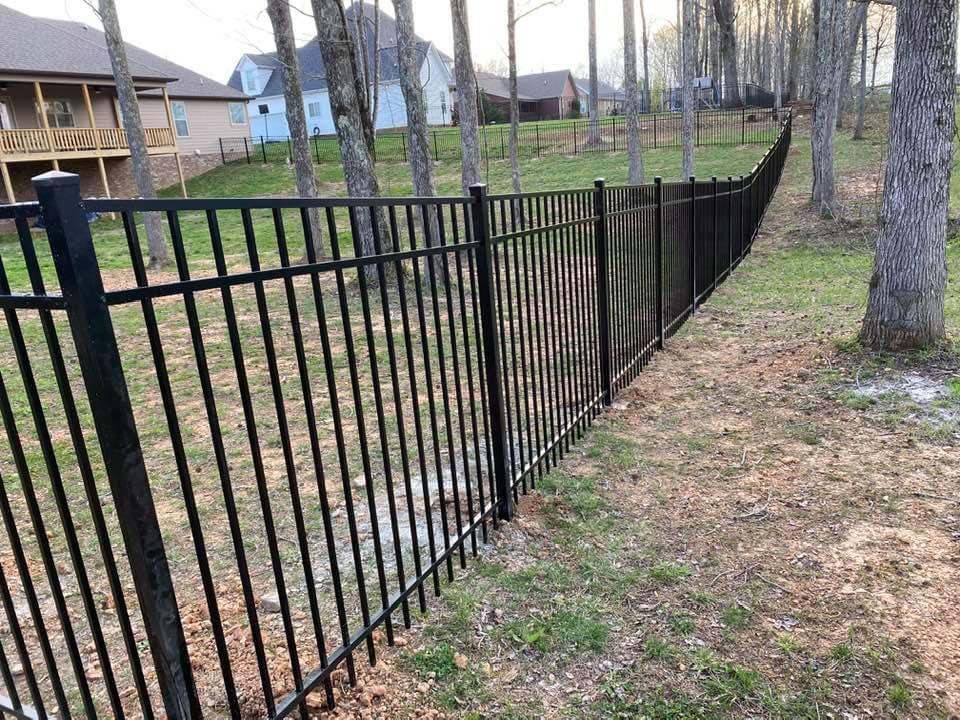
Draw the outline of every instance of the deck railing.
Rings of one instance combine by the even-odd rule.
[[[8,129],[0,130],[0,156],[11,156],[47,153],[68,153],[123,150],[128,148],[125,130],[121,128],[53,128],[49,130],[41,129]],[[170,127],[148,127],[144,129],[148,148],[172,147],[176,144]]]

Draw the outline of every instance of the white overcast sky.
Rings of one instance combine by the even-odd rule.
[[[262,0],[116,0],[125,40],[224,83],[243,53],[273,51],[272,33]],[[521,73],[587,66],[587,0],[561,0],[559,7],[547,7],[518,23],[518,65]],[[468,0],[474,56],[479,63],[506,59],[506,0]],[[417,33],[452,55],[449,0],[413,0]],[[99,27],[98,19],[83,0],[0,0],[10,7],[35,16],[80,21]],[[597,0],[599,61],[619,46],[622,33],[622,0]],[[649,22],[653,28],[676,18],[676,0],[644,0]],[[316,36],[312,18],[293,10],[298,46]],[[518,11],[539,4],[539,0],[517,0]],[[291,0],[293,7],[309,11],[310,0]],[[393,15],[392,0],[380,0],[381,8]]]

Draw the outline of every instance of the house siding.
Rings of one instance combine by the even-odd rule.
[[[177,147],[182,153],[201,154],[219,154],[219,138],[224,137],[249,136],[249,126],[245,123],[241,125],[231,124],[229,110],[230,101],[218,100],[207,100],[191,98],[180,99],[172,97],[170,102],[181,101],[185,103],[189,133],[187,137],[176,136]],[[162,99],[152,99],[142,101],[144,123],[148,125],[146,117],[158,118],[158,125],[167,125],[166,112]]]

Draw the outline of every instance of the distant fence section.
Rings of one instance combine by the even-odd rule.
[[[586,153],[621,152],[626,150],[626,125],[624,116],[609,116],[600,119],[601,138],[599,142],[590,141],[590,120],[551,121],[520,124],[520,157],[531,158],[553,155],[578,155]],[[736,110],[698,110],[695,119],[695,141],[698,146],[729,144],[768,144],[773,143],[785,112],[759,108],[743,108]],[[221,158],[224,163],[237,162],[257,163],[288,162],[292,159],[289,137],[259,135],[251,137],[220,137]],[[681,115],[669,112],[640,115],[640,146],[649,149],[681,146]],[[481,152],[484,160],[503,160],[509,157],[509,125],[486,125],[480,129]],[[428,134],[433,159],[440,162],[461,160],[460,134],[457,128],[431,129]],[[407,134],[402,130],[377,135],[374,151],[377,161],[406,162],[408,158]],[[312,136],[309,141],[316,163],[340,162],[339,144],[335,136]]]
[[[748,176],[652,183],[494,196],[478,185],[465,197],[356,199],[80,200],[78,177],[55,172],[34,180],[39,202],[0,207],[0,219],[15,221],[17,233],[0,262],[0,303],[5,321],[0,368],[0,417],[6,441],[0,449],[0,597],[6,624],[0,635],[0,711],[20,717],[293,717],[335,700],[335,686],[357,680],[356,662],[378,658],[377,628],[387,643],[440,591],[592,423],[747,256],[781,176],[792,138],[789,114],[762,159]],[[145,268],[142,222],[146,213],[159,213],[173,253],[172,266],[154,274]],[[105,234],[87,219],[90,212],[118,214]],[[318,257],[318,238],[330,254]]]

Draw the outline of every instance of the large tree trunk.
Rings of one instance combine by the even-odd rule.
[[[156,194],[136,90],[131,75],[114,0],[99,0],[99,14],[103,27],[116,87],[117,96],[130,153],[133,176],[138,195],[146,199],[155,199]],[[159,214],[151,212],[142,214],[146,232],[151,269],[166,263],[168,255],[162,224]]]
[[[854,2],[849,11],[846,42],[844,46],[843,68],[841,74],[841,80],[837,118],[837,129],[843,128],[843,112],[847,106],[850,82],[854,60],[862,25],[866,22],[867,13],[869,6],[869,2]]]
[[[893,93],[889,130],[889,153],[873,273],[870,283],[868,305],[860,336],[862,343],[873,349],[898,350],[937,346],[945,341],[944,297],[947,276],[946,240],[955,125],[954,88],[956,65],[957,0],[899,0],[897,8]]]
[[[799,96],[801,68],[800,62],[804,32],[800,20],[800,0],[791,0],[791,9],[787,77],[786,90],[787,96],[793,100],[797,100]]]
[[[368,135],[368,124],[364,121],[365,109],[361,94],[362,85],[359,81],[345,16],[340,0],[311,0],[317,31],[317,37],[326,72],[327,86],[332,115],[337,132],[342,165],[349,196],[359,198],[378,198],[380,191],[371,151],[372,143]],[[361,254],[372,255],[376,251],[370,214],[361,207],[356,213]],[[366,265],[365,274],[369,281],[376,282],[377,276],[375,267]],[[381,228],[381,238],[387,238],[389,231],[379,213],[375,213]]]
[[[723,107],[735,107],[741,104],[739,85],[737,54],[736,21],[737,12],[735,0],[713,0],[714,11],[719,31],[720,41],[720,50],[723,66],[723,85],[722,89]]]
[[[694,80],[696,72],[696,56],[697,40],[695,34],[695,26],[697,7],[697,0],[682,0],[683,4],[683,47],[682,64],[683,68],[681,133],[682,137],[682,178],[686,179],[694,174],[694,143],[696,100],[694,89]]]
[[[634,0],[623,0],[625,115],[628,156],[628,179],[630,184],[641,184],[644,180],[644,171],[639,138],[638,91],[636,47],[636,32],[634,12]]]
[[[373,5],[374,11],[372,73],[372,77],[370,81],[372,85],[372,96],[370,113],[371,115],[371,121],[374,131],[376,131],[377,117],[379,108],[380,90],[380,55],[379,51],[380,37],[380,21],[379,0],[375,0]]]
[[[855,127],[853,137],[854,140],[860,140],[864,138],[865,121],[866,81],[867,57],[867,47],[868,35],[866,17],[861,26],[861,40],[860,47],[861,51],[860,64],[860,81],[857,94],[857,102]]]
[[[588,44],[589,84],[590,94],[588,107],[590,126],[587,142],[587,146],[595,146],[601,143],[599,120],[599,95],[597,49],[596,24],[596,0],[588,0]]]
[[[364,139],[372,158],[375,154],[375,130],[370,111],[370,84],[368,80],[368,59],[366,49],[366,36],[362,1],[354,0],[352,10],[354,14],[354,32],[352,37],[345,18],[347,48],[349,52],[358,106],[361,114],[361,120]],[[336,0],[342,15],[343,11],[341,0]]]
[[[840,87],[840,75],[843,68],[844,56],[843,45],[846,39],[847,0],[820,0],[818,33],[817,38],[817,59],[814,92],[814,117],[811,137],[813,166],[812,202],[822,215],[832,215],[835,205],[834,150],[834,139]]]
[[[516,23],[515,0],[507,0],[508,57],[509,71],[510,115],[509,150],[512,188],[514,193],[521,193],[521,188],[519,161],[519,127],[520,117],[518,90],[516,50]]]
[[[412,0],[393,0],[395,12],[400,86],[405,102],[407,119],[408,153],[415,195],[422,197],[434,197],[436,193],[433,175],[433,160],[430,153],[426,105],[420,80],[422,57],[418,54]],[[427,212],[426,245],[440,245],[439,226],[436,211],[431,206]],[[434,278],[443,278],[443,258],[437,254],[433,259]],[[424,258],[425,275],[429,276],[429,260]]]
[[[478,124],[479,115],[477,97],[478,92],[470,44],[470,35],[467,11],[467,0],[451,0],[451,9],[454,45],[455,77],[457,92],[457,111],[460,128],[462,163],[461,161],[463,190],[467,194],[470,186],[481,182],[481,169]]]
[[[267,0],[267,13],[272,25],[283,84],[285,106],[295,170],[297,193],[300,197],[316,197],[317,191],[315,172],[311,154],[300,78],[297,52],[290,10],[287,0]],[[310,227],[310,238],[317,257],[323,256],[320,216],[318,208],[310,208],[308,212]]]
[[[650,79],[649,60],[649,36],[645,14],[644,4],[645,0],[639,0],[639,4],[641,23],[644,82],[643,111],[648,113],[653,111],[652,104],[652,95]]]
[[[782,106],[783,102],[783,92],[784,80],[783,76],[784,66],[784,34],[783,19],[785,15],[785,5],[784,0],[776,0],[776,4],[777,10],[774,30],[775,40],[774,79],[774,103],[775,109],[779,110]]]

